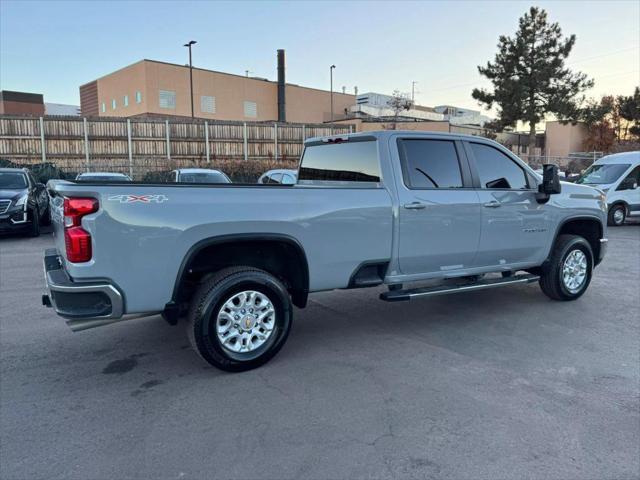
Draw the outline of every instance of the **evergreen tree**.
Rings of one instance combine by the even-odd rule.
[[[519,28],[514,37],[500,36],[496,55],[494,61],[478,67],[479,73],[492,81],[493,91],[482,89],[473,89],[472,97],[489,108],[496,104],[498,108],[498,121],[504,126],[515,126],[518,121],[528,122],[529,126],[529,146],[535,146],[535,125],[544,120],[548,114],[554,114],[561,119],[572,119],[576,117],[580,101],[577,97],[583,91],[593,86],[593,81],[581,72],[573,72],[564,65],[575,43],[575,34],[564,39],[559,24],[548,22],[546,10],[532,7],[519,21]]]

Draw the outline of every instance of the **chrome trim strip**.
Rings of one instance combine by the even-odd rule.
[[[7,212],[10,207],[12,203],[12,201],[10,200],[0,200],[0,214],[3,214]],[[6,206],[3,211],[2,209],[2,206],[6,201]]]

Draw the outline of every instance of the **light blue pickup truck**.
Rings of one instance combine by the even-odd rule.
[[[261,365],[274,356],[284,344],[292,325],[293,305],[304,308],[310,292],[388,285],[379,298],[385,301],[413,300],[420,297],[534,282],[553,300],[575,300],[587,290],[595,267],[601,262],[606,250],[607,207],[604,194],[595,188],[559,182],[556,166],[546,166],[542,177],[504,147],[484,138],[449,134],[387,131],[306,140],[296,185],[89,183],[58,182],[50,184],[56,248],[45,251],[46,292],[43,303],[54,308],[75,331],[158,313],[173,325],[184,316],[193,348],[209,363],[224,370],[241,371]]]

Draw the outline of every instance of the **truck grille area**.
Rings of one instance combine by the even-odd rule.
[[[0,200],[0,214],[2,214],[6,212],[9,208],[11,204],[11,200]]]

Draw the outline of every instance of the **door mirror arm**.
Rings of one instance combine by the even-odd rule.
[[[542,182],[538,187],[538,193],[536,196],[537,203],[547,203],[551,194],[557,194],[561,193],[561,185],[559,177],[557,165],[549,164],[545,164],[543,167],[543,178]]]

